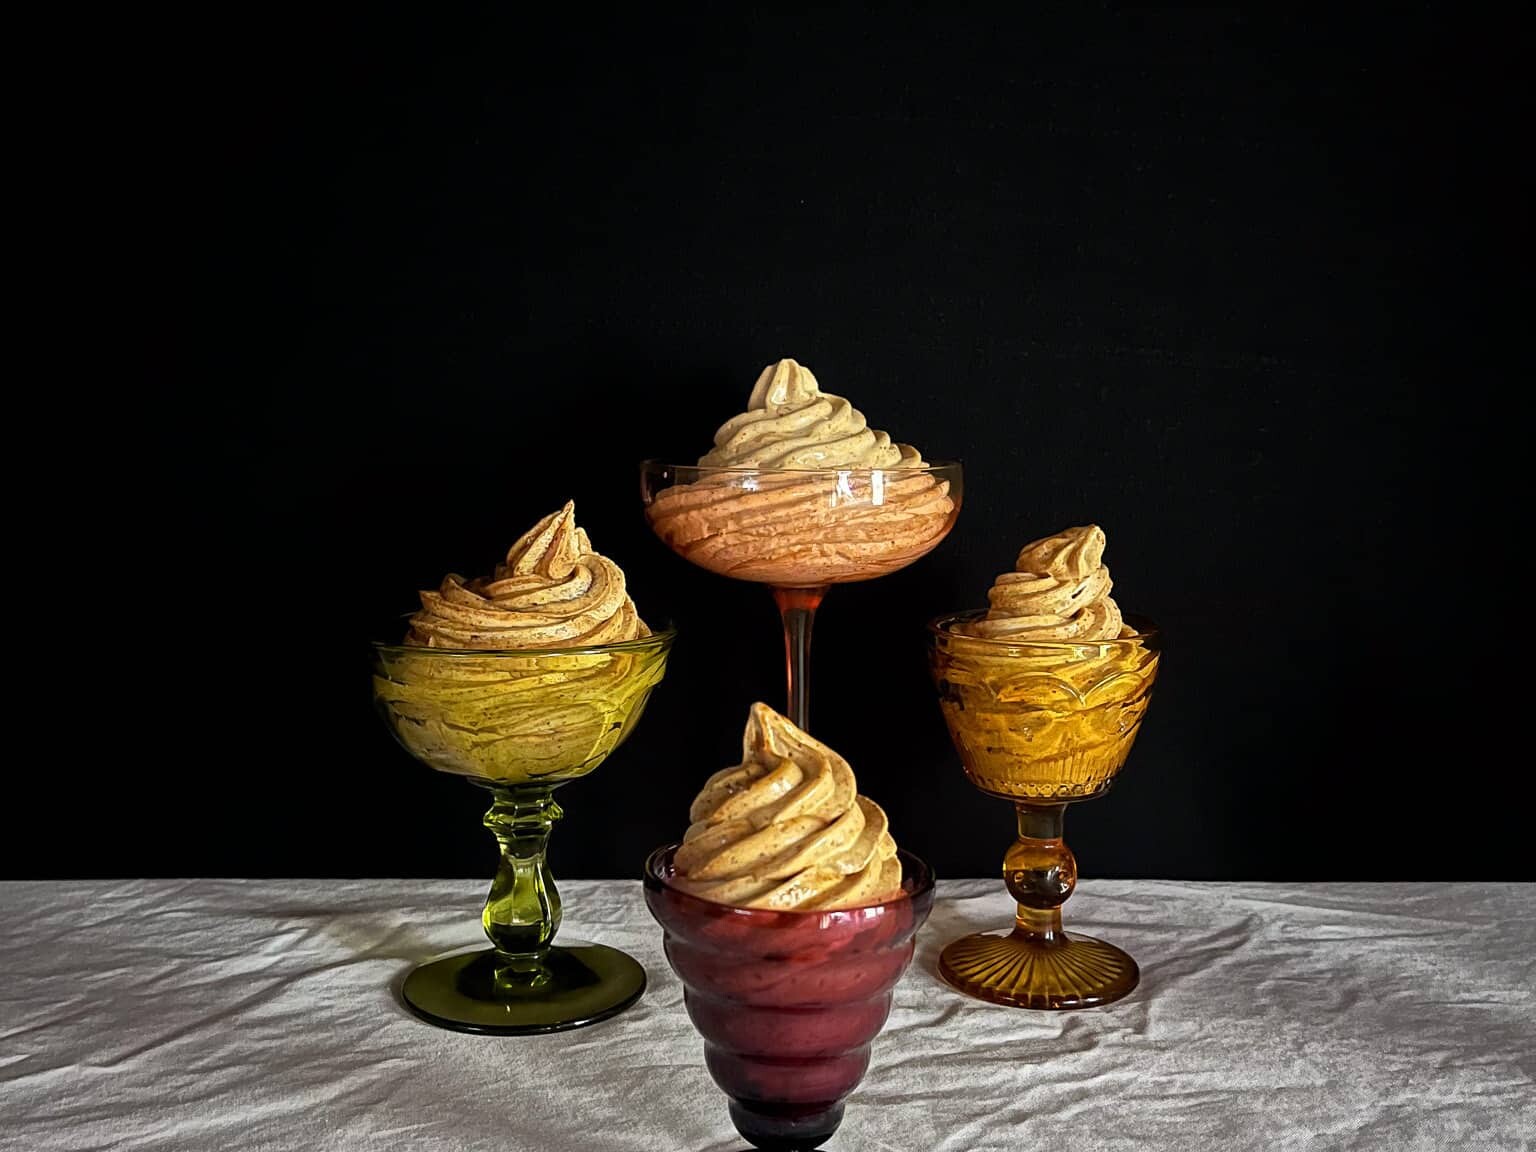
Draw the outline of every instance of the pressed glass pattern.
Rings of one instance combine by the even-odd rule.
[[[1061,907],[1076,886],[1076,861],[1061,837],[1066,804],[1103,795],[1126,760],[1147,708],[1161,650],[1158,634],[1146,621],[1129,620],[1135,634],[1112,641],[1006,642],[962,635],[953,628],[982,614],[976,611],[939,619],[930,626],[930,666],[944,716],[968,779],[981,790],[1016,804],[1019,835],[1004,859],[1004,877],[1018,907],[1012,932],[976,934],[951,943],[941,954],[940,975],[963,992],[994,1003],[1038,1009],[1073,1009],[1111,1003],[1133,990],[1140,976],[1134,960],[1114,945],[1062,930]]]

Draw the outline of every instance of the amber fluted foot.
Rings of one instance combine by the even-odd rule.
[[[1032,1009],[1065,1010],[1098,1006],[1117,1001],[1136,987],[1140,973],[1134,960],[1122,950],[1101,940],[1062,931],[1060,908],[1076,885],[1076,862],[1061,836],[1065,804],[1036,805],[1018,804],[1019,836],[1004,861],[1008,889],[1018,903],[1015,926],[1010,933],[979,933],[954,941],[942,951],[939,967],[941,977],[962,992],[991,1003]]]
[[[1058,933],[1056,940],[1048,944],[1019,929],[1010,934],[978,934],[960,939],[945,947],[940,960],[940,975],[955,988],[981,1000],[1013,1007],[1059,1010],[1093,1007],[1114,1002],[1134,990],[1140,978],[1136,962],[1120,948],[1090,937]]]

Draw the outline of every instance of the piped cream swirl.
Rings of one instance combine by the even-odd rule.
[[[467,580],[456,574],[447,574],[438,590],[420,592],[422,607],[412,618],[406,643],[432,647],[502,650],[555,648],[612,643],[650,635],[627,592],[624,574],[617,564],[594,551],[585,531],[576,526],[572,501],[542,519],[513,544],[491,580]]]
[[[400,740],[418,759],[442,771],[503,783],[568,780],[592,771],[626,737],[664,671],[669,637],[635,645],[618,644],[651,636],[626,592],[624,574],[612,561],[594,552],[586,533],[575,525],[573,505],[568,503],[523,534],[488,580],[448,575],[438,591],[425,591],[402,647],[380,649],[374,680],[375,692]]]
[[[742,470],[713,472],[661,491],[646,511],[655,532],[675,551],[709,570],[735,578],[789,586],[805,586],[870,579],[906,566],[938,545],[952,527],[959,504],[947,478],[924,464],[919,451],[867,426],[864,416],[843,398],[821,392],[814,374],[790,358],[765,367],[752,391],[747,411],[724,424],[715,435],[715,448],[700,459],[701,467]]]
[[[1113,585],[1108,568],[1102,562],[1107,537],[1097,525],[1069,528],[1026,545],[1018,555],[1014,570],[998,576],[989,593],[990,608],[986,616],[959,629],[966,634],[988,639],[1020,641],[1105,640],[1120,638],[1124,629],[1121,611],[1109,594]]]
[[[699,459],[701,466],[773,469],[894,468],[921,466],[921,454],[909,445],[893,443],[888,433],[868,428],[865,416],[843,397],[822,392],[813,373],[790,358],[765,367],[751,392],[747,411],[729,420],[716,431],[713,449]]]
[[[847,761],[764,704],[752,704],[743,742],[743,762],[712,775],[690,807],[691,825],[674,857],[675,885],[696,896],[724,904],[762,909],[801,910],[857,907],[893,898],[901,888],[901,868],[883,809],[858,793],[855,777]]]

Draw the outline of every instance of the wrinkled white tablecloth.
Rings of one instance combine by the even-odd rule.
[[[586,1029],[541,1038],[489,1038],[440,1031],[405,1014],[390,990],[415,961],[477,942],[480,881],[191,881],[0,883],[0,1147],[17,1152],[334,1150],[352,1152],[736,1152],[745,1146],[733,1131],[635,882],[563,882],[566,938],[597,939],[629,950],[648,968],[650,989],[624,1016]],[[870,1068],[828,1152],[997,1152],[1027,1149],[1379,1149],[1388,1152],[1532,1148],[1536,1132],[1536,885],[1285,885],[1085,881],[1068,906],[1069,926],[1113,939],[1138,957],[1144,977],[1131,998],[1105,1009],[1055,1015],[991,1007],[955,994],[933,975],[939,948],[958,933],[1008,924],[1012,908],[999,880],[945,882]]]

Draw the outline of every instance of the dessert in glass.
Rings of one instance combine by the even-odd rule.
[[[642,494],[650,527],[677,554],[716,574],[769,585],[781,614],[785,640],[788,717],[803,730],[808,727],[808,664],[814,614],[831,585],[872,579],[903,568],[934,549],[953,528],[961,502],[961,466],[957,463],[925,462],[917,450],[867,426],[864,416],[844,398],[822,392],[813,373],[790,358],[765,368],[752,391],[747,411],[729,420],[716,431],[714,447],[693,466],[649,460],[641,465]]]
[[[1018,907],[1012,932],[974,934],[951,943],[941,953],[940,975],[955,988],[991,1003],[1038,1009],[1071,1009],[1107,1004],[1129,994],[1140,978],[1131,956],[1109,943],[1061,929],[1061,908],[1076,884],[1076,861],[1062,839],[1066,804],[1104,795],[1129,754],[1150,699],[1159,659],[1160,637],[1149,621],[1124,617],[1112,597],[1101,528],[1076,527],[1027,545],[990,591],[990,609],[944,616],[930,623],[930,665],[945,720],[967,776],[977,789],[1015,804],[1019,837],[1005,855],[1004,876]]]
[[[881,808],[860,794],[848,761],[764,705],[754,704],[747,723],[742,763],[711,776],[690,809],[691,824],[682,842],[660,848],[648,859],[644,877],[647,905],[664,930],[666,955],[684,986],[688,1014],[704,1039],[706,1067],[729,1099],[729,1113],[739,1133],[757,1148],[780,1152],[818,1148],[839,1128],[847,1098],[869,1066],[871,1046],[890,1012],[893,988],[912,961],[916,933],[932,908],[933,876],[918,858],[896,848]]]
[[[403,644],[374,644],[374,696],[398,742],[426,766],[465,777],[492,795],[484,823],[499,843],[500,861],[481,919],[492,948],[431,960],[408,974],[401,992],[410,1011],[432,1023],[459,1031],[507,1034],[551,1032],[605,1020],[636,1001],[645,988],[645,970],[627,954],[599,944],[564,947],[552,943],[561,921],[561,902],[546,860],[547,837],[563,814],[553,795],[556,788],[591,772],[628,737],[664,671],[674,631],[649,629],[638,615],[618,565],[594,551],[569,502],[518,539],[490,580],[468,580],[450,573],[437,591],[424,591]]]

